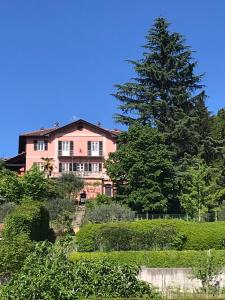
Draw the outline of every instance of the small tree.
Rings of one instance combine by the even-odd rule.
[[[23,189],[17,173],[11,171],[6,169],[4,169],[0,171],[0,202],[4,203],[5,202],[12,202],[19,203],[23,195]]]
[[[55,159],[51,158],[46,157],[46,158],[43,157],[41,158],[43,162],[44,172],[47,176],[49,178],[51,176],[54,169],[55,168],[54,164],[54,160]]]
[[[76,174],[72,173],[62,173],[61,177],[58,178],[58,181],[60,192],[64,198],[72,199],[76,199],[77,195],[77,193],[81,191],[82,190],[84,186],[84,182],[82,178],[78,177]]]
[[[193,217],[198,214],[198,220],[201,221],[202,214],[210,209],[218,207],[225,197],[225,189],[219,185],[218,171],[214,169],[206,165],[206,164],[203,160],[196,158],[191,166],[187,167],[186,172],[181,180],[182,192],[180,197],[181,205],[184,209],[187,214]]]
[[[193,275],[197,279],[201,280],[202,286],[204,292],[209,293],[210,289],[215,289],[217,286],[217,280],[216,280],[218,276],[221,272],[223,267],[222,266],[221,262],[218,261],[211,250],[208,250],[206,256],[202,257],[203,258],[199,261],[197,266],[192,269]]]

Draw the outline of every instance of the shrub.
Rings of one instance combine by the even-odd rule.
[[[65,212],[71,213],[74,212],[75,208],[74,202],[72,200],[68,199],[61,199],[55,198],[57,199],[52,199],[47,201],[45,204],[46,207],[49,212],[50,219],[51,221],[56,220],[59,216],[60,215]]]
[[[0,282],[2,278],[2,282],[3,281],[7,279],[14,273],[20,269],[23,263],[23,262],[32,251],[34,247],[34,244],[29,238],[26,234],[19,234],[16,236],[11,240],[1,240],[0,243]]]
[[[91,209],[87,209],[87,213],[85,215],[85,222],[98,223],[103,223],[117,221],[123,221],[134,220],[135,216],[135,213],[129,208],[125,206],[123,206],[119,204],[111,203],[113,204],[102,204]]]
[[[5,218],[8,214],[12,212],[16,205],[14,205],[16,204],[12,202],[8,202],[6,203],[5,203],[1,205],[0,206],[0,223],[3,223]]]
[[[29,300],[36,299],[65,299],[110,298],[122,297],[126,298],[135,297],[148,297],[149,299],[158,298],[158,295],[152,287],[152,286],[137,279],[138,267],[122,264],[123,265],[114,264],[106,259],[96,261],[90,260],[78,260],[71,262],[67,257],[64,245],[50,245],[43,243],[36,246],[36,250],[30,255],[19,273],[11,279],[9,283],[2,287],[0,291],[0,299],[25,299]]]
[[[177,268],[198,267],[200,261],[207,258],[207,251],[203,251],[187,250],[183,251],[169,250],[161,251],[123,251],[101,252],[74,252],[70,254],[70,259],[73,261],[84,259],[96,261],[100,260],[104,258],[110,261],[115,264],[128,264],[133,265],[144,266],[152,268]],[[216,260],[221,266],[225,266],[225,250],[213,250],[213,254]]]
[[[213,248],[218,249],[223,249],[225,246],[225,222],[216,222],[202,223],[188,222],[180,220],[140,220],[142,221],[127,222],[100,224],[90,224],[83,226],[77,235],[77,242],[79,251],[93,251],[98,250],[96,244],[96,240],[103,228],[113,228],[116,227],[121,229],[124,228],[131,230],[133,233],[133,239],[139,246],[139,248],[129,248],[135,250],[150,249],[149,246],[152,239],[152,245],[151,249],[157,248],[161,249],[165,249],[169,248],[183,250],[201,250]],[[166,234],[170,232],[170,236]],[[111,230],[109,229],[108,234]],[[156,243],[157,247],[154,246]]]
[[[31,240],[38,241],[44,240],[48,238],[49,234],[49,216],[48,212],[42,203],[33,201],[26,201],[17,206],[12,213],[7,216],[5,220],[5,224],[2,232],[4,239],[12,239],[19,234],[23,233],[28,235]]]

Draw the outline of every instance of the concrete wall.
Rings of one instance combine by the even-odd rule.
[[[158,287],[160,291],[167,292],[165,291],[178,289],[181,291],[188,291],[192,292],[197,289],[201,288],[201,281],[197,279],[192,277],[192,272],[190,268],[150,268],[142,267],[138,277],[142,280],[152,284],[156,287]],[[225,268],[222,273],[214,280],[218,286],[218,287],[225,288]]]

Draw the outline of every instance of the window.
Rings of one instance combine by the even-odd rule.
[[[34,150],[37,151],[44,151],[48,150],[48,141],[41,140],[38,140],[34,141]]]
[[[37,167],[39,170],[39,171],[43,172],[41,171],[44,171],[44,163],[42,162],[34,162],[33,165]]]
[[[77,163],[76,166],[76,171],[83,172],[85,169],[84,165],[85,167],[85,164],[83,163]]]
[[[70,172],[70,167],[71,169],[70,165],[72,164],[68,163],[60,163],[59,166],[59,172],[64,172],[62,173]]]
[[[91,156],[102,156],[103,154],[103,148],[102,150],[103,146],[102,141],[89,141],[88,144],[88,155]]]
[[[91,167],[92,170],[90,171],[95,172],[99,172],[99,164],[97,163],[93,163],[92,162]]]
[[[61,156],[73,156],[73,141],[58,141],[58,155]]]

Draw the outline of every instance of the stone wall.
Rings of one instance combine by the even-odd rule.
[[[188,291],[193,292],[201,287],[201,281],[193,277],[192,272],[190,268],[150,268],[142,267],[138,277],[142,280],[152,284],[156,287],[158,287],[160,291],[176,290],[177,289],[181,291]],[[218,287],[225,288],[225,268],[222,273],[216,278],[215,277],[215,282]]]

